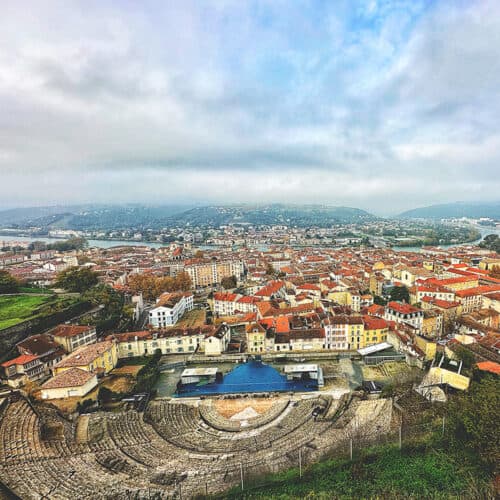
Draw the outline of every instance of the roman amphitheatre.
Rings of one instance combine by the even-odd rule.
[[[351,439],[374,439],[390,430],[392,416],[392,401],[384,399],[363,399],[352,394],[345,394],[339,400],[324,392],[305,393],[230,395],[207,398],[173,398],[151,401],[142,412],[126,408],[113,412],[98,412],[82,415],[73,421],[63,418],[51,407],[32,403],[17,393],[4,400],[0,415],[0,478],[6,488],[22,499],[159,498],[187,498],[206,495],[216,495],[240,483],[242,476],[274,472],[298,466],[299,456],[305,464],[347,448]]]

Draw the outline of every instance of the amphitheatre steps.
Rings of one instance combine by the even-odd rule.
[[[180,484],[186,497],[207,492],[214,494],[240,481],[241,463],[246,476],[298,466],[299,449],[304,460],[311,460],[344,443],[352,427],[376,429],[378,433],[385,432],[390,422],[392,402],[385,400],[339,402],[323,396],[315,396],[295,401],[280,399],[261,415],[246,420],[251,425],[237,429],[230,419],[213,413],[211,404],[204,401],[197,405],[165,401],[152,401],[144,414],[131,411],[112,413],[95,413],[81,417],[76,425],[66,422],[50,410],[37,412],[22,398],[12,401],[3,409],[0,421],[0,479],[21,498],[33,499],[48,495],[51,499],[142,498],[150,493],[160,498],[176,498]],[[42,439],[40,430],[48,423],[49,433],[49,439]],[[324,410],[316,419],[312,414],[319,406]]]
[[[88,426],[90,417],[87,415],[81,415],[78,420],[76,427],[75,434],[75,439],[76,443],[81,444],[86,444],[88,441]]]

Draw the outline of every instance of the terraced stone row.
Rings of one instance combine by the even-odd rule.
[[[319,405],[327,409],[329,402],[316,397],[291,403],[276,418],[259,428],[237,432],[221,431],[210,426],[201,418],[198,407],[188,404],[163,402],[151,404],[144,421],[143,414],[132,411],[112,413],[98,413],[88,416],[87,439],[78,444],[70,435],[76,427],[68,421],[58,423],[55,415],[50,416],[54,425],[62,425],[63,430],[58,439],[42,440],[42,417],[25,400],[13,401],[3,411],[3,417],[0,421],[0,479],[21,498],[82,499],[105,498],[111,499],[144,498],[149,495],[161,498],[172,498],[179,495],[180,488],[186,497],[208,491],[213,494],[239,482],[242,464],[246,474],[278,471],[298,464],[299,449],[305,461],[319,458],[326,450],[344,443],[355,430],[369,429],[374,433],[383,432],[387,425],[391,407],[390,401],[359,402],[348,406],[338,420],[315,419],[311,413]]]

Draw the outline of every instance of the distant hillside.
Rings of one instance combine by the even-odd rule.
[[[0,212],[0,227],[24,229],[31,227],[39,227],[44,230],[55,229],[96,230],[110,230],[134,228],[157,228],[168,223],[169,218],[184,211],[192,206],[163,206],[151,207],[131,205],[127,206],[81,205],[79,206],[49,207],[40,207],[13,209]]]
[[[36,226],[43,230],[56,229],[95,230],[142,229],[156,229],[175,226],[217,226],[235,223],[245,223],[255,225],[288,225],[305,227],[310,226],[328,226],[334,224],[342,224],[362,222],[376,219],[373,215],[356,208],[311,205],[303,206],[273,204],[263,205],[211,206],[193,208],[184,206],[162,206],[150,207],[138,205],[122,206],[89,206],[26,208],[16,209],[0,212],[0,227],[23,229]]]
[[[487,217],[496,219],[500,219],[500,200],[499,202],[483,203],[460,202],[435,205],[413,209],[402,213],[397,216],[399,218],[456,218],[465,217],[474,218]]]
[[[361,209],[345,207],[334,207],[319,205],[294,206],[290,205],[273,204],[252,206],[248,205],[199,207],[171,217],[171,221],[180,225],[200,226],[204,225],[217,226],[238,223],[243,223],[255,225],[284,225],[305,227],[310,226],[328,226],[334,224],[345,224],[376,220],[374,216]]]
[[[25,224],[41,218],[61,215],[67,212],[74,212],[80,210],[82,207],[73,206],[69,207],[65,206],[50,206],[48,207],[37,207],[17,208],[0,211],[0,226],[3,226],[19,224]]]

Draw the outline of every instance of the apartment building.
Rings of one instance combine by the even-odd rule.
[[[158,349],[163,354],[188,354],[200,351],[209,354],[220,353],[227,349],[230,338],[230,330],[227,325],[223,324],[218,326],[210,325],[194,328],[172,328],[167,330],[153,331],[146,331],[119,333],[108,336],[107,339],[116,344],[119,358],[135,357],[154,354]],[[209,344],[207,351],[207,338]]]
[[[404,323],[413,327],[418,334],[421,331],[423,323],[423,311],[415,307],[405,303],[395,302],[389,302],[386,307],[384,317],[387,321],[393,321],[397,323]]]
[[[256,305],[260,300],[256,297],[224,292],[218,292],[214,293],[213,302],[213,308],[214,314],[220,317],[233,315],[237,313],[257,312],[257,307]]]
[[[356,325],[361,324],[357,319],[353,321],[355,319],[348,316],[331,316],[327,321],[324,328],[325,330],[325,348],[328,350],[349,350],[349,341],[351,337],[351,325],[353,336],[357,330]]]
[[[83,370],[101,375],[107,374],[116,366],[118,359],[117,349],[115,344],[110,341],[104,341],[93,344],[80,347],[54,366],[53,373],[56,375],[72,368],[79,368]]]
[[[96,328],[94,326],[80,325],[74,325],[60,324],[55,329],[50,332],[54,341],[60,345],[69,353],[75,351],[77,348],[95,343],[97,340]]]
[[[223,278],[234,276],[239,282],[244,274],[244,266],[242,260],[225,260],[219,261],[214,258],[208,261],[203,261],[197,260],[192,262],[188,261],[186,263],[184,269],[189,275],[191,279],[193,287],[199,288],[200,287],[213,286],[220,285]]]
[[[154,328],[163,328],[170,327],[176,324],[186,311],[192,310],[194,306],[193,299],[193,295],[190,293],[165,293],[158,298],[156,307],[150,310],[149,315],[149,323]]]
[[[456,292],[456,300],[462,304],[462,313],[468,313],[479,310],[483,307],[483,296],[489,293],[494,293],[500,291],[500,286],[489,286],[485,285],[472,288],[461,290]]]
[[[23,354],[15,358],[5,362],[0,365],[2,369],[4,378],[5,378],[8,385],[15,388],[19,387],[30,381],[35,381],[41,378],[44,372],[44,366],[38,357],[34,355]]]
[[[387,322],[382,318],[377,317],[373,316],[365,315],[363,318],[364,332],[363,330],[364,345],[361,347],[367,347],[371,345],[382,343],[387,341],[388,334],[389,330],[389,326]]]

